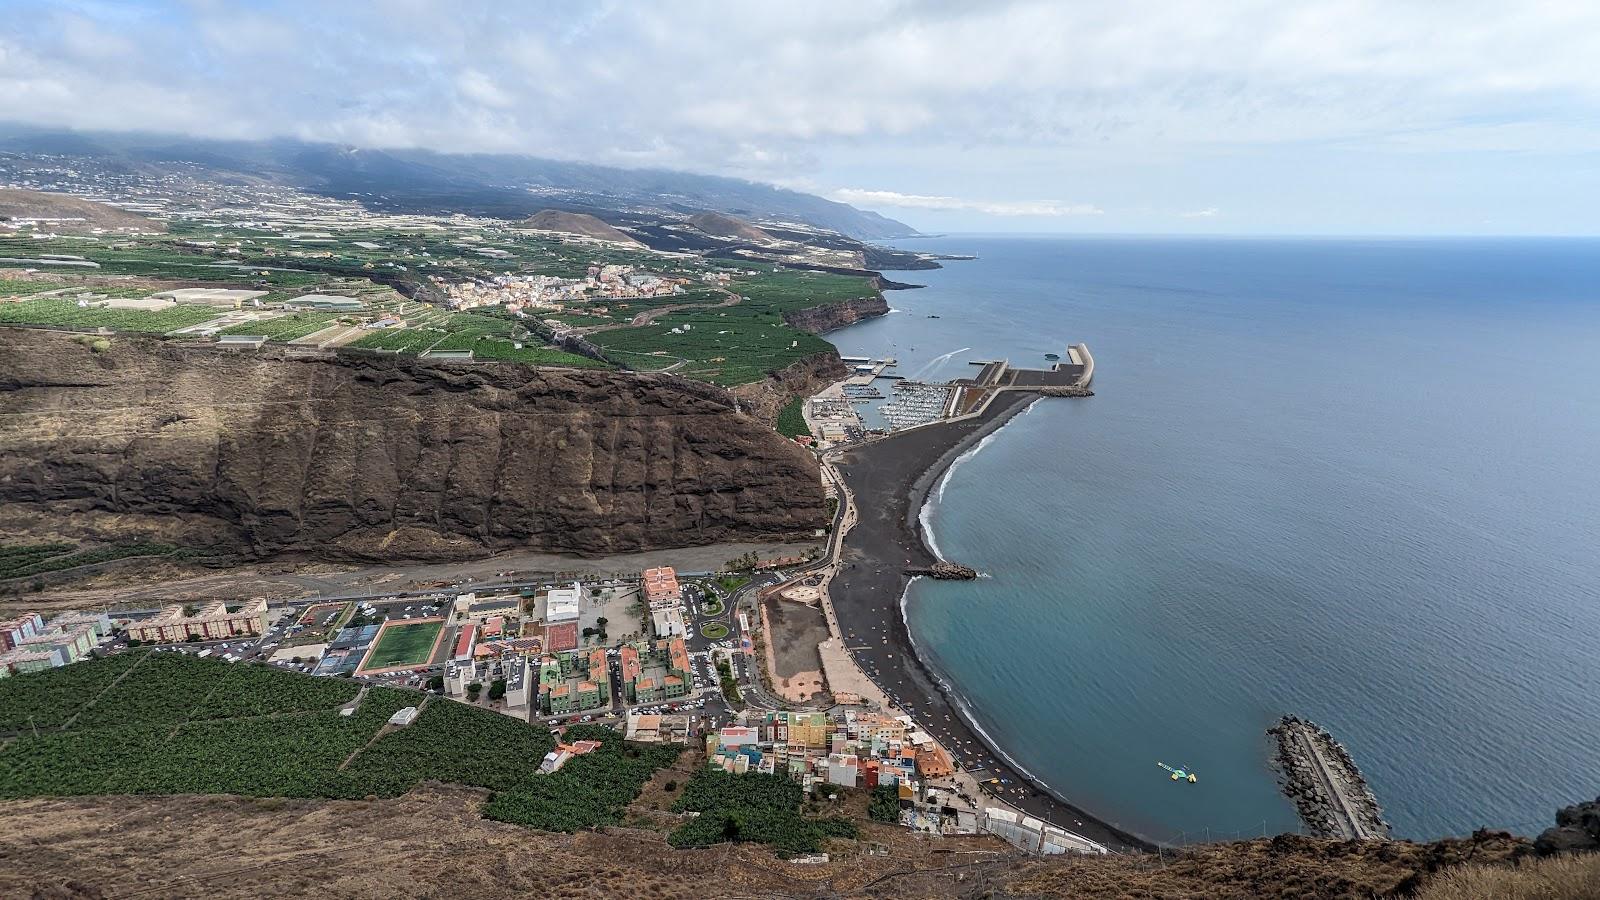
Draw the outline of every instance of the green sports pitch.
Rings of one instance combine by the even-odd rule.
[[[362,673],[397,668],[408,668],[426,665],[430,660],[439,635],[445,625],[442,618],[412,621],[386,622],[360,668]]]

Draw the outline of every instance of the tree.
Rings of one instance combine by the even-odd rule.
[[[608,624],[608,618],[603,616],[597,618],[596,624],[599,630],[603,632]]]
[[[496,679],[491,683],[488,694],[488,699],[492,701],[501,699],[505,696],[506,690],[506,680],[502,678]]]
[[[436,675],[429,678],[427,682],[427,688],[432,691],[442,691],[444,687],[444,679],[442,675]]]
[[[868,810],[869,817],[874,820],[893,823],[899,821],[900,809],[898,787],[891,785],[878,785],[872,792]]]
[[[196,634],[189,634],[185,639],[186,642],[192,643],[201,641],[201,636]]]
[[[476,701],[483,687],[481,683],[474,682],[467,686],[467,692],[470,699]]]
[[[664,790],[668,792],[672,792],[676,790],[678,786],[677,780],[667,780],[664,785]]]
[[[142,642],[136,638],[129,638],[126,643],[127,647],[131,648],[139,646]]]

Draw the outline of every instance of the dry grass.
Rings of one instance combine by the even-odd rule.
[[[544,833],[480,818],[484,792],[427,784],[398,799],[362,802],[179,796],[40,799],[0,802],[0,897],[87,900],[100,897],[227,898],[281,897],[364,898],[547,897],[646,900],[718,898],[1021,898],[1025,897],[1166,898],[1369,898],[1412,895],[1462,865],[1491,865],[1531,853],[1527,841],[1493,833],[1430,844],[1322,841],[1294,836],[1198,848],[1176,858],[1041,859],[1020,856],[992,837],[931,839],[877,823],[863,823],[861,841],[830,841],[831,862],[813,865],[781,861],[766,847],[747,844],[674,851],[662,833],[675,817],[649,808],[676,794],[663,789],[670,772],[684,777],[697,755],[687,752],[677,765],[658,774],[629,818],[635,826],[574,835]],[[1428,897],[1468,900],[1488,896],[1571,898],[1594,893],[1514,893],[1491,884],[1484,893],[1452,888]]]
[[[1589,900],[1600,897],[1600,853],[1584,856],[1567,856],[1525,861],[1514,867],[1463,866],[1440,874],[1418,896],[1418,900]]]

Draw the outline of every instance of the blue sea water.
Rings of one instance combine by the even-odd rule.
[[[1576,240],[1320,240],[1038,239],[961,236],[904,242],[906,248],[980,256],[901,276],[927,288],[888,294],[896,313],[829,335],[843,353],[898,357],[902,374],[952,378],[972,373],[969,360],[1006,357],[1016,365],[1047,365],[1042,355],[1083,339],[1098,361],[1094,399],[1041,401],[954,468],[926,516],[942,552],[989,575],[975,583],[914,583],[906,605],[912,636],[1006,754],[1068,798],[1145,836],[1173,842],[1295,830],[1298,820],[1275,786],[1264,730],[1286,711],[1315,719],[1348,745],[1402,837],[1429,838],[1489,825],[1530,833],[1550,823],[1556,806],[1600,795],[1600,242]],[[1157,761],[1195,769],[1195,786],[1169,783]]]

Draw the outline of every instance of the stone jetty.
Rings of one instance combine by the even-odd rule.
[[[949,562],[939,562],[927,567],[914,567],[905,569],[905,573],[912,576],[923,575],[939,580],[971,580],[976,579],[978,575],[977,571],[969,567]]]
[[[1379,804],[1349,753],[1328,731],[1307,720],[1286,714],[1268,733],[1276,739],[1277,749],[1275,760],[1283,790],[1295,805],[1308,832],[1318,836],[1361,840],[1389,838],[1390,826],[1383,819]]]

